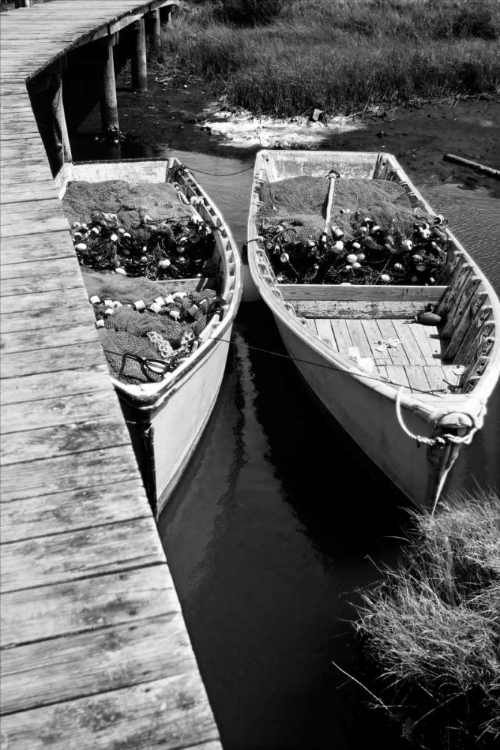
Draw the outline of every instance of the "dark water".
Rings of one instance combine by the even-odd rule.
[[[362,462],[359,452],[344,434],[333,434],[288,360],[255,351],[252,346],[284,353],[273,319],[261,303],[243,304],[234,329],[234,342],[219,400],[196,456],[161,519],[162,538],[199,664],[226,750],[331,748],[354,750],[379,741],[388,749],[404,747],[401,739],[390,734],[381,711],[366,709],[364,691],[339,670],[363,680],[361,655],[350,624],[357,590],[379,577],[378,566],[396,561],[400,548],[397,537],[408,520],[406,500]],[[425,191],[432,205],[448,213],[458,236],[475,256],[499,290],[500,272],[492,237],[500,238],[498,202],[482,193],[465,193],[454,186]],[[251,172],[221,177],[250,166],[249,162],[171,151],[193,169],[213,174],[194,173],[218,203],[240,245],[245,239]],[[499,433],[498,394],[491,405],[484,429],[461,457],[450,486],[451,490],[493,486],[500,490],[498,451]]]

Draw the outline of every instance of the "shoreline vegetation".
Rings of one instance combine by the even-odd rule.
[[[435,750],[480,750],[494,747],[500,738],[500,498],[492,492],[479,492],[474,496],[464,496],[442,504],[437,515],[413,513],[414,532],[410,536],[401,561],[395,569],[384,569],[382,581],[372,589],[362,592],[362,604],[355,606],[359,617],[354,626],[361,637],[369,664],[376,670],[374,707],[383,707],[400,727],[402,736],[417,747]]]
[[[500,90],[500,3],[493,0],[314,0],[188,0],[180,6],[174,24],[163,37],[157,60],[167,70],[203,78],[215,96],[226,98],[228,106],[241,107],[259,115],[294,117],[319,109],[328,115],[343,114],[352,115],[376,104],[397,105],[480,95],[495,96]]]

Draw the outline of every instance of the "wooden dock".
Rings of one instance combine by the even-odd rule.
[[[61,58],[69,49],[108,36],[169,3],[164,0],[54,0],[48,4],[1,13],[0,91],[1,99],[1,351],[1,466],[1,747],[7,750],[69,750],[179,748],[220,749],[218,733],[188,636],[178,600],[136,464],[127,429],[111,382],[71,241],[26,88],[26,80]]]

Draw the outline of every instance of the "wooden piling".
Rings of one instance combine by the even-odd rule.
[[[114,36],[110,36],[102,40],[103,63],[102,67],[100,108],[101,112],[101,131],[104,136],[118,136],[119,132],[119,123],[114,62],[113,48],[116,40]]]
[[[170,5],[166,7],[158,9],[160,10],[160,15],[161,23],[170,26],[172,22],[172,9]]]
[[[160,10],[156,9],[145,15],[147,35],[148,35],[151,46],[155,49],[159,47],[161,32],[161,27]]]
[[[134,43],[134,47],[131,60],[132,78],[132,82],[133,90],[139,92],[144,92],[148,90],[147,77],[146,37],[145,32],[145,23],[144,19],[140,19],[133,24],[133,29],[135,34]]]
[[[31,7],[31,0],[15,0],[15,8],[27,8]]]

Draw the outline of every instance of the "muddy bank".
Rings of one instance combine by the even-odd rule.
[[[132,93],[128,70],[118,78],[118,101],[122,129],[126,137],[121,147],[121,155],[125,158],[133,156],[153,156],[164,152],[165,147],[228,157],[246,157],[263,147],[276,147],[278,141],[284,148],[292,142],[294,148],[305,147],[374,151],[383,150],[395,154],[412,179],[419,185],[452,182],[469,189],[483,186],[500,198],[500,181],[442,160],[445,153],[452,153],[500,170],[500,97],[449,101],[417,107],[380,108],[355,117],[328,119],[327,124],[293,121],[279,127],[268,127],[269,122],[224,111],[223,102],[214,102],[207,87],[199,80],[174,78],[162,84],[160,76],[150,73],[148,92],[140,94]],[[74,159],[96,158],[109,156],[105,147],[94,140],[100,128],[99,115],[97,107],[79,129],[74,139]]]

